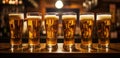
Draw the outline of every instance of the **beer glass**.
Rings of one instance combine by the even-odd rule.
[[[64,13],[63,13],[62,17],[62,21],[64,34],[64,42],[63,46],[64,50],[69,51],[70,51],[74,50],[75,46],[74,43],[75,45],[74,33],[75,35],[76,22],[76,17],[77,19],[76,13],[72,12],[66,12]]]
[[[45,21],[46,35],[47,35],[46,40],[46,47],[47,49],[52,51],[57,49],[57,35],[58,27],[58,23],[59,15],[58,17],[56,12],[48,12],[45,16]]]
[[[27,26],[28,32],[28,40],[29,48],[35,49],[40,47],[40,31],[41,27],[40,29],[41,25],[41,22],[42,18],[40,13],[38,12],[28,12],[26,15]]]
[[[80,22],[80,24],[81,36],[80,34],[81,38],[81,48],[83,48],[88,49],[92,47],[92,35],[94,31],[93,32],[94,19],[94,13],[82,13],[84,14],[80,14],[80,20],[79,18]]]
[[[97,13],[96,21],[97,29],[98,45],[98,47],[101,48],[108,48],[109,47],[110,39],[109,41],[110,37],[110,32],[111,18],[111,14],[107,13],[109,14],[105,13]]]
[[[18,49],[22,47],[22,35],[23,25],[24,17],[24,13],[10,13],[9,16],[9,21],[10,35],[10,41],[11,49]]]

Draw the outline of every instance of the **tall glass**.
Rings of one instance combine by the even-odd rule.
[[[98,13],[96,18],[97,22],[96,23],[97,27],[97,31],[98,43],[98,47],[101,48],[108,48],[109,47],[110,39],[109,41],[110,37],[110,33],[111,19],[111,14],[107,13],[109,14],[105,13]]]
[[[63,13],[62,17],[62,21],[64,34],[64,45],[63,46],[64,50],[70,51],[74,49],[75,48],[74,43],[75,45],[74,33],[75,35],[76,22],[76,17],[77,19],[76,13],[72,12],[65,12],[67,13]]]
[[[57,39],[58,25],[58,21],[59,17],[58,17],[56,12],[50,12],[46,14],[45,17],[45,25],[47,38],[46,39],[46,48],[49,50],[56,50],[57,48]]]
[[[80,15],[80,19],[78,20],[80,20],[80,24],[81,34],[81,48],[83,48],[87,49],[92,47],[92,35],[94,31],[93,32],[94,22],[94,13],[85,13]]]
[[[28,12],[26,16],[27,25],[28,33],[28,40],[29,48],[33,49],[41,47],[40,46],[40,31],[41,27],[40,29],[41,25],[41,22],[42,18],[40,13],[38,12]]]
[[[24,13],[10,13],[9,16],[9,21],[10,35],[10,41],[11,49],[18,49],[22,47],[22,37],[23,25],[24,17]]]

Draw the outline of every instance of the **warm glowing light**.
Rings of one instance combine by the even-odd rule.
[[[22,0],[2,0],[2,3],[5,4],[11,4],[15,5],[16,4],[22,4],[23,3]]]
[[[59,9],[61,9],[63,6],[63,2],[60,0],[59,0],[55,3],[55,7]]]
[[[22,4],[23,3],[22,0],[18,0],[20,1],[17,3]]]
[[[5,4],[5,0],[3,0],[2,3]]]
[[[13,53],[14,52],[14,48],[11,48],[11,52]]]
[[[32,53],[33,52],[33,48],[34,47],[30,48],[30,52]]]
[[[23,27],[23,32],[24,34],[27,30],[27,23],[26,20],[23,24],[24,29]]]

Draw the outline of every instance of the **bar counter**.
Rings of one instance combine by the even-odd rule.
[[[98,49],[97,44],[98,43],[93,43],[93,48],[89,49],[86,49],[80,48],[80,43],[76,43],[75,45],[76,49],[71,51],[65,51],[63,48],[63,43],[58,43],[58,49],[55,51],[50,51],[46,50],[45,46],[46,44],[45,43],[41,43],[40,46],[40,48],[34,50],[30,50],[28,47],[28,44],[27,43],[23,43],[22,48],[18,50],[11,50],[10,48],[10,44],[8,43],[0,43],[0,54],[1,52],[0,56],[1,55],[0,58],[1,58],[1,56],[4,57],[67,57],[71,58],[76,57],[88,58],[89,56],[89,58],[104,57],[110,57],[108,58],[112,57],[117,58],[115,57],[120,57],[120,43],[112,43],[110,44],[110,48],[108,49]]]

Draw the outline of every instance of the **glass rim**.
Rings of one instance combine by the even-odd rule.
[[[67,18],[75,18],[77,21],[77,13],[73,12],[66,12],[62,13],[62,19]]]
[[[58,19],[59,19],[59,16],[56,16],[60,13],[56,12],[47,12],[44,16],[44,18],[50,17],[54,17]]]
[[[10,13],[7,15],[18,15],[23,14],[24,16],[24,13]]]
[[[81,13],[79,16],[79,20],[84,20],[89,19],[95,20],[95,14],[92,12],[83,12],[85,13]],[[83,19],[83,18],[84,18],[85,19]]]
[[[59,19],[59,16],[53,15],[45,15],[44,17],[45,19],[49,17],[53,17]]]
[[[77,13],[73,12],[66,12],[62,13],[62,15],[77,15]]]
[[[58,15],[60,13],[56,12],[48,12],[44,15]]]
[[[43,14],[39,12],[38,12],[27,12],[26,15],[35,16],[39,16]]]
[[[100,20],[107,19],[111,20],[111,15],[107,16],[109,15],[97,15],[96,20]]]
[[[80,13],[80,15],[94,15],[94,12],[82,12],[84,13]]]
[[[41,20],[42,16],[28,16],[25,18],[40,18]]]
[[[103,12],[101,13],[96,13],[96,15],[113,15],[109,12]]]
[[[18,16],[22,19],[24,19],[24,13],[10,13],[8,14],[9,18],[11,16]]]
[[[26,18],[38,18],[42,19],[42,13],[38,12],[27,12],[26,14]]]

